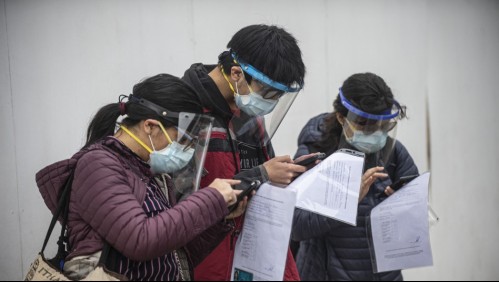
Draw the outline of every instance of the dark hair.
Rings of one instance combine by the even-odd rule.
[[[290,86],[295,82],[302,86],[304,86],[305,66],[302,60],[302,54],[296,40],[292,35],[282,28],[275,26],[274,25],[252,25],[243,28],[233,35],[227,46],[233,52],[242,60],[251,65],[272,79],[285,85]],[[219,58],[219,63],[221,63],[226,73],[229,74],[232,58],[227,59],[225,55],[223,58]],[[247,77],[249,83],[252,77]]]
[[[343,83],[342,90],[344,96],[351,104],[365,112],[373,114],[380,114],[393,107],[395,99],[391,90],[382,78],[375,74],[371,73],[359,73],[351,76]],[[346,118],[348,110],[341,102],[339,94],[333,104],[334,110],[325,120],[325,132],[321,140],[315,146],[318,151],[332,153],[338,149],[339,144],[343,129],[342,125],[337,121],[336,113],[339,113]],[[401,119],[406,117],[406,106],[400,107],[400,114],[398,118]]]
[[[129,127],[133,126],[146,119],[155,119],[161,121],[165,127],[170,127],[178,124],[178,119],[169,117],[165,118],[161,116],[153,110],[134,101],[142,98],[158,106],[174,112],[181,112],[202,113],[203,109],[197,97],[195,90],[182,80],[174,76],[167,74],[160,74],[146,79],[136,84],[133,88],[133,99],[129,99],[125,104],[119,103],[115,103],[109,104],[101,108],[92,119],[87,130],[87,138],[84,148],[107,136],[113,135],[115,132],[117,120],[120,116],[126,114],[126,117],[120,122],[125,126]]]

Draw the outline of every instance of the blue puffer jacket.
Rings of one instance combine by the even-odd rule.
[[[366,229],[366,220],[372,209],[386,198],[383,192],[386,187],[399,178],[406,175],[418,174],[418,170],[413,160],[404,146],[397,141],[394,150],[386,167],[385,167],[390,179],[377,180],[370,189],[369,193],[358,206],[357,227],[352,226],[312,213],[299,209],[295,211],[292,239],[296,241],[301,241],[299,251],[297,255],[297,264],[302,280],[312,280],[321,281],[325,280],[396,281],[403,280],[401,272],[396,271],[374,274],[373,270]],[[297,156],[304,155],[310,153],[309,146],[319,141],[324,132],[324,120],[328,114],[322,114],[310,120],[300,134]]]

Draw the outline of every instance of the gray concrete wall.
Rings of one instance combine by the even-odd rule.
[[[295,154],[297,134],[311,117],[332,109],[332,102],[342,82],[352,73],[369,71],[381,75],[391,87],[399,101],[407,106],[410,119],[399,123],[398,137],[410,151],[421,171],[432,169],[431,203],[442,221],[430,229],[435,266],[404,271],[407,280],[495,280],[499,278],[498,260],[499,246],[495,238],[499,237],[498,207],[494,204],[499,201],[498,182],[492,175],[499,170],[499,150],[495,144],[499,139],[496,84],[499,78],[499,1],[398,0],[358,1],[339,0],[217,1],[190,0],[152,1],[111,0],[107,1],[34,1],[2,0],[0,4],[0,120],[2,157],[0,161],[0,175],[4,197],[0,197],[0,224],[4,226],[0,240],[0,277],[7,280],[20,280],[41,246],[50,217],[34,181],[35,173],[48,164],[70,156],[83,145],[85,129],[92,115],[103,104],[117,101],[119,94],[129,94],[133,85],[145,77],[164,72],[180,76],[189,65],[196,62],[214,63],[232,35],[243,26],[256,23],[276,24],[284,27],[298,38],[307,68],[306,87],[300,94],[273,140],[278,154]]]

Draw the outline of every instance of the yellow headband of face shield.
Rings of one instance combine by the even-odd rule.
[[[173,143],[165,128],[164,127],[160,121],[159,126],[165,135],[169,144],[172,144]]]
[[[223,76],[228,83],[230,87],[234,94],[239,94],[238,89],[235,90],[225,72],[224,71],[223,67],[220,64],[221,71]],[[247,84],[250,91],[250,92],[254,92],[253,91],[249,83]],[[236,89],[237,87],[237,80],[236,83]],[[244,72],[242,72],[243,74],[244,77]]]
[[[124,131],[138,143],[145,149],[150,153],[151,153],[154,151],[130,131],[125,127],[122,125],[120,125],[120,129],[121,129]],[[162,124],[160,123],[159,122],[159,126],[165,135],[169,144],[171,144],[173,143],[166,130]]]

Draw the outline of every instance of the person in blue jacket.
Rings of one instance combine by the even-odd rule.
[[[310,120],[303,129],[298,139],[299,147],[295,158],[315,152],[323,152],[329,155],[341,148],[353,149],[365,153],[366,157],[358,208],[357,226],[352,226],[323,216],[299,209],[295,211],[292,239],[300,243],[296,256],[298,268],[302,280],[353,280],[370,281],[374,280],[391,281],[403,280],[401,270],[374,274],[369,247],[369,236],[366,231],[366,220],[373,208],[395,192],[389,186],[403,176],[418,174],[418,170],[412,158],[404,146],[395,139],[397,122],[406,117],[406,109],[395,100],[391,90],[382,78],[372,73],[359,73],[351,76],[344,82],[334,103],[334,112],[320,115]]]

